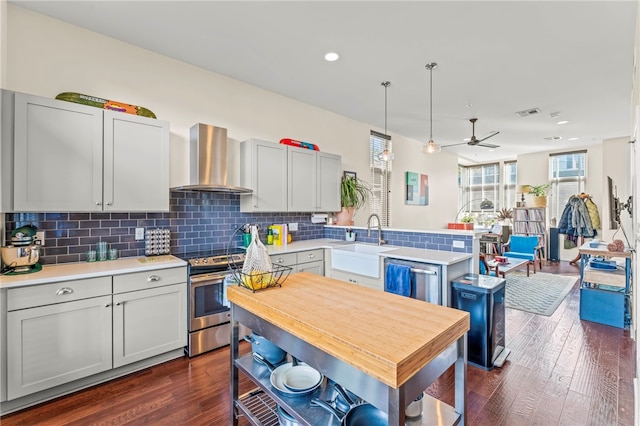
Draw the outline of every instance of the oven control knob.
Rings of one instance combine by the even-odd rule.
[[[198,259],[192,259],[192,264],[196,265],[200,262],[199,261]]]
[[[203,263],[206,263],[204,264],[208,263],[208,259],[206,257],[204,260],[203,258]]]

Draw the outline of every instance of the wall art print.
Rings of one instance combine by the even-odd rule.
[[[405,204],[410,205],[418,205],[425,206],[429,204],[428,175],[411,172],[405,172],[405,186],[406,190],[405,199]]]

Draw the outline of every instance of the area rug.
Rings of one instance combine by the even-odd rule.
[[[515,271],[506,275],[506,285],[505,306],[509,308],[515,309],[546,316],[552,315],[576,282],[579,277],[573,276],[563,276],[539,272],[535,274],[531,272],[528,278],[525,272]]]

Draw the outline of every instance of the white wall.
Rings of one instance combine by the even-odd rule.
[[[603,241],[611,241],[614,239],[620,239],[627,243],[621,229],[617,230],[611,230],[609,226],[609,210],[607,180],[607,176],[610,176],[617,188],[617,194],[620,201],[624,203],[631,194],[630,170],[631,152],[631,148],[628,137],[605,140],[602,159],[604,172],[602,186],[604,216],[602,237]],[[632,241],[632,223],[631,218],[627,211],[623,211],[620,215],[623,227],[626,232],[628,238]]]
[[[170,167],[171,187],[187,183],[188,177],[187,151],[188,129],[197,122],[226,127],[231,143],[253,137],[275,141],[285,138],[304,140],[318,144],[321,150],[342,155],[343,169],[357,172],[359,177],[368,179],[369,133],[371,126],[255,87],[47,17],[10,4],[7,8],[7,75],[5,88],[51,98],[64,91],[77,92],[148,107],[161,119],[169,121],[171,130]],[[444,228],[456,213],[456,157],[446,153],[430,156],[420,153],[422,143],[392,135],[395,153],[391,189],[393,227],[420,229]],[[431,203],[427,207],[404,206],[404,171],[410,171],[429,174]],[[230,183],[239,184],[238,160],[236,155],[232,155]],[[356,216],[356,225],[363,225],[369,212],[365,211]]]

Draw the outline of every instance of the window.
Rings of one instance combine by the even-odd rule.
[[[581,151],[550,154],[550,162],[549,166],[551,187],[549,192],[550,198],[549,207],[550,205],[549,217],[559,220],[563,212],[565,206],[570,196],[584,192],[586,184],[586,151]]]
[[[517,197],[517,161],[508,161],[504,163],[504,179],[503,188],[504,192],[503,197],[503,206],[506,208],[511,208],[515,206],[518,200]]]
[[[391,223],[391,217],[389,197],[389,190],[392,166],[392,162],[382,160],[378,157],[382,152],[386,150],[391,153],[392,151],[392,144],[390,136],[376,132],[372,130],[370,134],[370,160],[371,184],[372,194],[370,198],[370,212],[377,214],[380,218],[381,226],[389,227]]]
[[[494,212],[500,208],[499,196],[500,182],[500,174],[499,163],[470,166],[461,166],[459,176],[461,194],[460,192],[459,206],[467,211],[488,213],[486,210],[482,211],[480,207],[480,202],[486,199],[492,202],[494,206]]]

